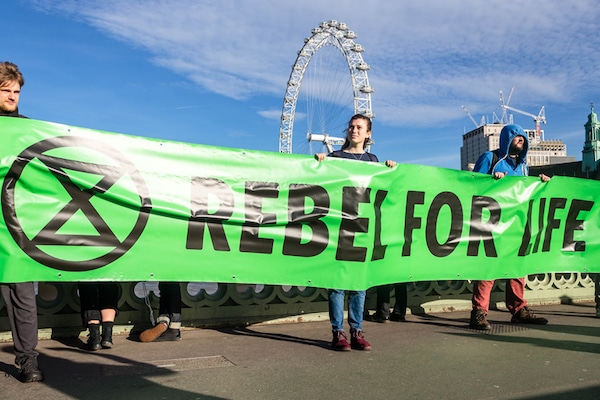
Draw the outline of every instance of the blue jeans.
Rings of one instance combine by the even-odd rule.
[[[332,326],[332,331],[343,331],[344,319],[344,304],[345,290],[328,289],[328,293],[329,315]],[[351,328],[351,331],[358,330],[362,330],[362,325],[364,308],[366,295],[366,291],[349,291],[348,308],[348,322]]]

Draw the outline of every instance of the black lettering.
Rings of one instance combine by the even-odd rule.
[[[308,257],[316,256],[325,250],[329,242],[329,235],[327,225],[320,219],[328,213],[330,203],[330,199],[327,192],[323,187],[314,185],[290,184],[289,190],[288,207],[288,213],[289,221],[285,228],[285,235],[282,254],[286,255]],[[311,239],[303,243],[302,232],[303,227],[309,228],[312,233]],[[311,212],[306,213],[306,198],[310,198],[314,205]]]
[[[531,231],[532,215],[532,211],[534,203],[534,199],[529,201],[527,216],[526,224],[524,230],[522,238],[521,245],[518,252],[518,256],[525,256],[529,254],[531,250]]]
[[[594,201],[588,201],[576,199],[573,199],[570,206],[565,226],[565,232],[563,242],[562,250],[565,251],[580,252],[585,251],[585,241],[574,241],[574,230],[584,230],[584,220],[576,219],[581,211],[590,211],[594,205]]]
[[[358,247],[354,246],[354,241],[355,233],[368,231],[368,218],[358,218],[358,209],[360,203],[370,203],[370,188],[348,187],[343,187],[342,210],[342,219],[339,232],[338,245],[336,252],[336,260],[355,261],[365,262],[367,249],[363,247]]]
[[[550,247],[552,235],[552,230],[559,228],[560,224],[560,219],[555,218],[555,213],[557,209],[564,209],[566,205],[566,198],[551,198],[548,213],[547,222],[547,226],[545,232],[544,241],[542,249],[543,252],[547,252],[550,251]]]
[[[536,253],[538,252],[541,239],[545,224],[545,210],[546,198],[540,198],[540,201],[538,213],[538,229],[535,242],[533,246],[532,253]]]
[[[272,213],[262,213],[262,198],[278,198],[279,189],[279,184],[272,182],[257,182],[247,181],[245,187],[245,217],[246,221],[242,226],[242,230],[240,240],[240,252],[248,252],[264,254],[271,254],[273,250],[273,239],[259,238],[259,227],[262,225],[272,225],[276,223],[276,214]]]
[[[188,230],[186,244],[186,249],[199,250],[203,249],[203,242],[205,227],[208,228],[214,249],[220,251],[231,251],[223,227],[223,221],[227,221],[232,215],[234,210],[234,201],[233,194],[230,187],[223,181],[213,178],[193,177],[191,181],[191,216],[188,223]],[[219,204],[217,210],[212,214],[208,212],[209,194],[217,197]]]
[[[382,190],[378,190],[376,194],[375,203],[374,201],[375,221],[374,246],[371,261],[379,260],[384,258],[387,245],[382,245],[381,240],[381,230],[382,226],[381,221],[381,205],[385,199],[389,191]]]
[[[501,211],[499,203],[492,198],[484,196],[475,196],[472,198],[470,224],[469,243],[467,251],[467,256],[477,256],[480,242],[483,241],[486,257],[498,257],[492,234],[493,229],[497,226],[500,220]],[[482,219],[484,208],[488,210],[490,214],[488,221],[484,223]]]
[[[458,197],[454,194],[450,192],[441,192],[433,200],[427,216],[426,229],[426,243],[432,255],[439,257],[445,257],[452,253],[459,243],[462,232],[463,211]],[[439,213],[443,206],[447,206],[450,208],[451,224],[447,240],[443,243],[437,242],[437,225]]]
[[[404,242],[402,250],[402,256],[411,256],[412,234],[415,229],[420,229],[422,225],[422,218],[414,216],[415,205],[423,205],[425,192],[409,191],[408,190],[407,197],[405,215],[404,238]]]

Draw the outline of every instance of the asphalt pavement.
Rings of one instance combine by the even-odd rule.
[[[365,337],[373,347],[371,351],[337,352],[330,350],[331,331],[327,316],[323,314],[305,315],[300,323],[269,323],[233,328],[182,330],[182,341],[142,343],[123,326],[114,338],[114,348],[92,352],[84,350],[84,337],[61,337],[39,340],[39,363],[46,376],[45,382],[23,384],[17,379],[11,342],[0,343],[0,390],[3,399],[232,399],[303,399],[551,399],[600,399],[600,319],[595,317],[595,304],[582,304],[534,306],[532,310],[550,320],[548,326],[513,325],[506,310],[490,311],[491,332],[478,332],[468,328],[469,311],[414,313],[407,316],[407,322],[364,323]]]

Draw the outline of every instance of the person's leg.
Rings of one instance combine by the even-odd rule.
[[[13,346],[15,354],[15,362],[19,367],[21,381],[26,382],[42,381],[44,378],[42,371],[38,368],[37,359],[39,354],[36,350],[38,339],[38,325],[36,297],[33,282],[24,282],[26,283],[6,284],[0,285],[1,292],[4,299],[9,324],[13,339]]]
[[[98,282],[98,295],[99,309],[102,310],[102,321],[114,321],[114,320],[118,314],[119,290],[119,284],[114,282]]]
[[[103,282],[98,284],[99,292],[99,302],[100,306],[102,330],[101,335],[101,346],[106,349],[114,347],[113,346],[112,336],[115,318],[118,314],[119,288],[119,284],[112,282]]]
[[[408,296],[407,283],[398,283],[394,285],[395,295],[395,303],[393,311],[394,312],[390,315],[390,319],[396,321],[405,321],[407,307],[408,305]]]
[[[167,322],[169,328],[178,330],[181,328],[182,316],[182,309],[181,290],[179,282],[161,282],[159,285],[160,294],[159,311],[159,317],[157,318],[157,322]]]
[[[485,280],[483,281],[473,281],[472,285],[473,285],[472,305],[473,309],[482,310],[486,314],[488,313],[491,294],[492,289],[494,284],[494,280]]]
[[[470,320],[470,326],[472,329],[483,330],[489,330],[491,327],[486,318],[489,308],[491,293],[494,283],[494,281],[487,280],[483,281],[473,281],[472,308]]]
[[[375,314],[372,320],[376,322],[386,322],[389,320],[390,312],[390,293],[393,285],[381,285],[376,288],[377,293],[376,310]]]
[[[344,331],[344,300],[345,294],[344,290],[328,289],[328,306],[330,322],[332,326],[332,331]]]
[[[98,283],[94,282],[80,282],[78,285],[78,289],[80,301],[80,309],[83,326],[86,327],[90,324],[100,324],[101,317],[99,300],[98,289]]]
[[[512,315],[516,314],[518,311],[527,306],[527,302],[524,298],[525,284],[524,278],[519,278],[515,279],[506,279],[506,286],[505,297],[506,305],[508,309]]]
[[[94,282],[79,282],[78,287],[80,301],[81,315],[84,327],[86,327],[89,331],[88,340],[86,344],[88,350],[95,351],[101,349],[101,339],[100,330],[101,316],[98,283]]]
[[[362,327],[364,307],[366,295],[366,291],[354,291],[350,292],[348,302],[348,322],[351,328],[350,330],[351,338],[351,348],[359,350],[370,350],[371,346],[364,338]]]
[[[156,325],[140,334],[140,340],[143,342],[150,342],[156,340],[180,340],[181,336],[180,331],[182,319],[182,314],[181,291],[179,282],[159,282],[160,295],[159,306],[159,315],[156,321]]]
[[[351,348],[344,331],[344,302],[345,294],[344,290],[328,289],[328,306],[330,322],[332,327],[332,333],[333,337],[331,346],[333,350],[342,351],[347,351]]]
[[[348,322],[350,326],[351,330],[362,330],[363,314],[366,295],[366,291],[349,291],[348,308]]]
[[[511,322],[518,323],[534,324],[543,325],[549,323],[546,318],[536,316],[527,306],[527,302],[524,298],[525,284],[525,278],[519,278],[517,279],[509,279],[506,283],[506,305],[512,315]]]

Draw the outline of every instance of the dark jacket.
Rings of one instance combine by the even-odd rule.
[[[12,112],[7,112],[3,110],[0,110],[0,116],[5,116],[23,118],[27,118],[26,116],[19,114],[18,109]]]
[[[377,162],[379,161],[376,155],[368,152],[363,153],[358,159],[355,155],[351,153],[345,152],[342,150],[336,150],[328,154],[329,157],[333,157],[349,159],[353,159],[363,161]]]

